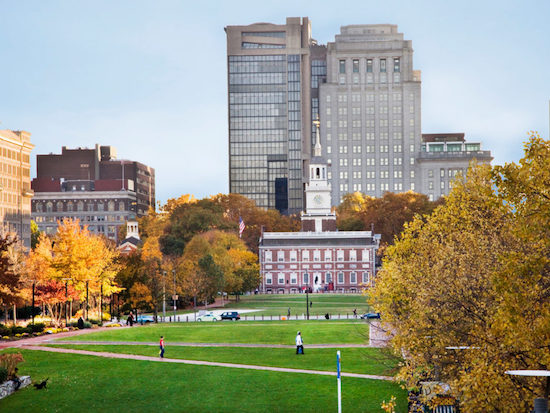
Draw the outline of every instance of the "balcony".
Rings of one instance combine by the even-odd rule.
[[[428,152],[420,152],[417,157],[417,161],[439,160],[462,159],[473,159],[486,160],[491,161],[493,158],[490,151],[478,150],[480,151],[450,151]]]

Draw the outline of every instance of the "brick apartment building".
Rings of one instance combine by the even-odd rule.
[[[114,147],[96,145],[94,149],[83,148],[71,149],[63,147],[61,154],[37,155],[37,176],[32,182],[32,189],[36,192],[32,204],[32,217],[37,223],[40,230],[50,234],[56,231],[57,221],[66,218],[77,218],[93,232],[103,235],[118,242],[118,228],[128,221],[145,215],[150,207],[155,207],[155,173],[154,169],[135,161],[116,159],[116,151]]]

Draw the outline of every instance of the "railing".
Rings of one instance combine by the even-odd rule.
[[[286,315],[260,315],[252,314],[250,315],[241,315],[240,321],[263,321],[306,320],[308,316],[305,314],[296,314],[288,316]],[[178,322],[195,322],[195,314],[185,314],[183,315],[178,315],[174,316],[172,315],[164,317],[160,315],[158,317],[158,321],[167,323]],[[353,313],[337,313],[333,314],[329,314],[329,319],[333,320],[348,319],[353,319],[360,320],[360,315],[355,316]],[[309,314],[309,320],[320,320],[327,319],[325,314]],[[198,313],[196,317],[199,317]]]

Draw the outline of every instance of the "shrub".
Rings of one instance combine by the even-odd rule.
[[[24,333],[32,333],[32,328],[28,327],[16,326],[12,326],[11,329],[11,335],[21,335]]]
[[[4,367],[0,367],[0,383],[4,383],[7,379],[8,375],[8,372],[6,368]]]
[[[117,323],[113,323],[113,324],[106,325],[106,327],[121,327],[121,324]]]
[[[34,325],[30,324],[27,327],[27,328],[31,328],[32,331],[30,331],[34,333],[38,332],[42,332],[45,328],[45,324],[43,323],[35,323]]]
[[[7,336],[11,335],[11,329],[12,328],[1,325],[0,328],[0,335],[3,336]]]
[[[7,370],[8,378],[11,379],[15,376],[15,370],[18,364],[25,361],[21,353],[11,353],[7,354],[0,355],[0,366],[4,367]]]

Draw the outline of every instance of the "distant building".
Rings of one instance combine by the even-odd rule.
[[[126,236],[120,243],[117,249],[121,255],[129,255],[137,251],[141,243],[138,227],[138,221],[127,221],[127,229]]]
[[[154,169],[135,161],[116,159],[115,147],[97,145],[94,149],[83,148],[73,149],[62,148],[62,154],[37,155],[37,176],[32,182],[32,188],[36,192],[32,204],[32,215],[40,230],[49,234],[56,233],[57,221],[66,218],[77,218],[93,232],[103,235],[118,242],[118,228],[128,221],[145,215],[150,208],[155,206],[155,173]]]
[[[375,259],[380,240],[380,236],[367,231],[336,231],[336,215],[331,210],[331,187],[327,180],[327,164],[321,156],[321,147],[318,138],[309,167],[309,182],[306,186],[307,211],[302,214],[302,232],[264,232],[260,240],[259,253],[261,281],[260,290],[265,293],[297,293],[307,290],[311,292],[332,292],[355,293],[372,284],[375,273]]]
[[[311,35],[311,21],[307,18],[287,18],[286,24],[257,23],[246,26],[227,26],[229,129],[229,192],[243,194],[264,208],[275,208],[284,213],[297,213],[305,209],[305,186],[312,150],[316,140],[312,121],[320,120],[320,138],[328,165],[327,176],[331,185],[331,206],[338,206],[346,193],[361,192],[378,198],[386,192],[405,192],[409,190],[425,194],[434,199],[448,192],[448,180],[439,181],[425,176],[435,165],[437,156],[425,150],[421,124],[421,72],[413,66],[413,44],[392,24],[365,24],[342,26],[334,41],[321,46]],[[469,158],[488,163],[492,158],[489,151],[471,151],[466,148],[472,145],[463,141],[463,151],[454,151],[454,147],[445,153],[445,161],[451,169],[466,169]]]
[[[430,200],[435,200],[450,193],[454,177],[460,172],[465,177],[469,164],[474,160],[479,163],[490,163],[493,158],[490,151],[482,151],[480,142],[466,142],[464,133],[439,133],[437,134],[422,134],[422,143],[420,152],[417,156],[417,168],[419,187],[417,192],[427,194]]]
[[[25,247],[29,248],[31,235],[30,231],[31,209],[31,199],[33,195],[30,179],[30,154],[34,146],[30,141],[31,133],[24,131],[0,130],[0,215],[1,223],[0,230],[3,235],[10,233],[16,234]]]
[[[285,25],[278,25],[267,23],[258,23],[245,26],[227,26],[225,30],[227,35],[229,127],[229,192],[243,194],[256,202],[258,207],[276,209],[283,213],[299,213],[304,209],[303,160],[308,159],[311,152],[310,55],[311,31],[309,19],[305,18],[287,18]]]

